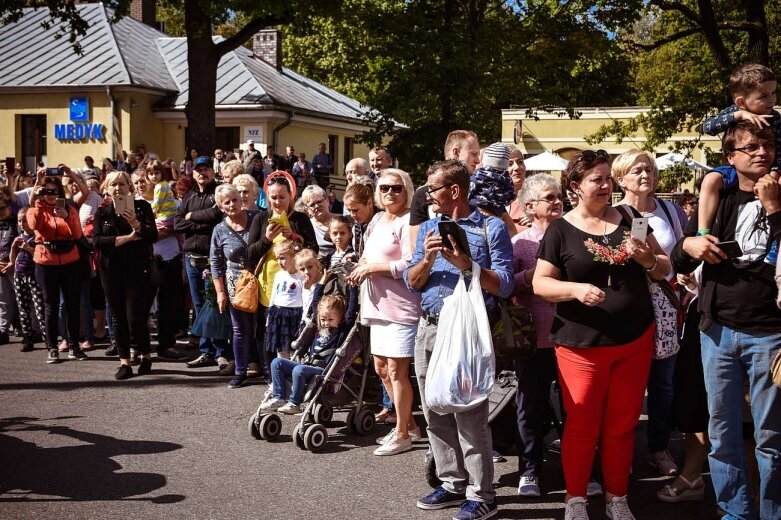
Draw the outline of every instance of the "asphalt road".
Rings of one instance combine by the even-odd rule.
[[[30,353],[19,353],[18,343],[0,347],[0,519],[122,519],[145,518],[229,519],[238,518],[283,519],[357,518],[376,519],[450,519],[453,510],[420,511],[414,501],[430,491],[424,479],[425,442],[408,453],[390,457],[373,457],[374,439],[388,431],[388,426],[378,426],[375,434],[363,438],[344,429],[344,413],[336,413],[327,448],[317,455],[294,447],[290,436],[295,420],[286,416],[279,442],[255,441],[247,432],[247,419],[257,406],[266,387],[256,384],[235,390],[227,388],[228,378],[218,376],[215,369],[188,370],[182,363],[155,362],[152,375],[119,382],[112,379],[118,360],[104,357],[101,350],[91,352],[89,360],[47,365],[42,347]],[[507,455],[507,462],[496,464],[496,483],[500,512],[498,518],[563,519],[564,484],[557,453],[549,451],[543,477],[544,498],[524,501],[515,495],[518,480],[516,456]],[[704,503],[662,504],[653,495],[666,479],[656,477],[646,463],[642,422],[629,502],[638,520],[717,518],[710,489]],[[605,519],[602,499],[591,499],[591,519]],[[670,448],[680,461],[682,441],[676,436]]]

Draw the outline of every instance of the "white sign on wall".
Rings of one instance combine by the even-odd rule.
[[[243,144],[249,140],[253,140],[257,146],[264,141],[264,132],[262,126],[244,126],[244,137],[242,143]]]

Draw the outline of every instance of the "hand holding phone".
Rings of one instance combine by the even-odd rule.
[[[646,240],[648,228],[648,218],[644,217],[638,218],[633,218],[632,222],[631,231],[631,236],[635,239],[639,241],[644,243]]]
[[[714,244],[726,254],[728,259],[740,258],[743,254],[742,248],[740,246],[736,241],[727,241]]]

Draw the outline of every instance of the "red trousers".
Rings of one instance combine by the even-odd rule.
[[[617,496],[626,496],[634,450],[635,432],[641,411],[654,348],[656,326],[652,325],[640,338],[628,344],[608,347],[576,348],[557,345],[556,352],[566,418],[562,447],[562,461],[568,495],[585,497],[598,441],[600,445],[601,466],[606,491]]]

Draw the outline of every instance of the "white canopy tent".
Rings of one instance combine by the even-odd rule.
[[[661,171],[672,167],[677,164],[682,163],[688,168],[692,170],[697,170],[706,171],[712,169],[707,165],[703,164],[686,157],[682,154],[678,153],[669,153],[660,157],[656,158],[656,162],[657,168]]]
[[[566,168],[568,161],[560,156],[547,151],[546,151],[525,160],[526,169],[529,171],[562,171]]]

